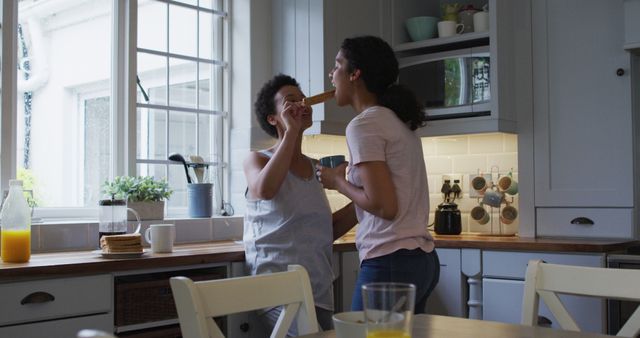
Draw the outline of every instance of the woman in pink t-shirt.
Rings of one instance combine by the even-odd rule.
[[[371,36],[344,39],[335,61],[335,65],[329,74],[336,89],[335,98],[339,106],[350,105],[358,114],[347,126],[346,135],[350,156],[348,177],[345,178],[346,164],[333,169],[318,166],[317,174],[326,189],[335,189],[353,201],[359,224],[356,234],[356,243],[361,263],[361,267],[352,301],[352,310],[362,310],[361,285],[373,282],[402,282],[416,284],[416,313],[423,313],[427,298],[439,280],[439,262],[434,247],[434,242],[427,229],[429,210],[429,201],[426,170],[423,155],[421,141],[414,131],[425,124],[426,117],[412,92],[396,83],[398,75],[398,62],[392,49],[383,39]]]

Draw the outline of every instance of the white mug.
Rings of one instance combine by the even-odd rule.
[[[464,25],[462,24],[458,24],[454,21],[445,20],[447,21],[442,21],[438,22],[437,26],[438,28],[438,36],[441,37],[447,37],[452,36],[457,34],[461,34],[464,30]]]
[[[473,23],[474,31],[477,32],[481,32],[488,31],[489,29],[489,13],[485,11],[481,11],[483,12],[478,12],[473,15]]]
[[[169,253],[173,251],[173,246],[175,238],[175,225],[171,224],[151,224],[149,228],[145,232],[145,238],[147,242],[151,245],[151,248],[154,253]]]

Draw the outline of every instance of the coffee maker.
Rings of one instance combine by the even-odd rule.
[[[111,199],[107,199],[99,200],[99,236],[98,240],[105,235],[118,235],[127,233],[127,215],[128,211],[132,212],[136,218],[137,222],[137,228],[135,232],[139,232],[141,225],[139,214],[133,209],[127,207],[126,201],[123,199],[116,199],[115,196],[111,196]]]
[[[127,207],[124,199],[116,199],[113,195],[111,199],[104,199],[99,201],[99,239],[105,235],[112,235],[127,234]]]
[[[437,209],[435,212],[435,220],[434,229],[437,235],[456,235],[460,234],[462,229],[461,224],[461,214],[456,203],[454,203],[455,199],[460,197],[461,191],[459,184],[459,180],[454,180],[453,186],[451,185],[450,180],[445,180],[441,190],[444,196],[444,202],[438,205]]]

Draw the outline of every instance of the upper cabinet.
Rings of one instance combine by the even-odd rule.
[[[640,20],[637,19],[640,15],[640,0],[624,0],[624,11],[625,33],[625,49],[640,49]]]
[[[490,132],[517,132],[516,118],[517,114],[516,104],[519,100],[518,81],[523,78],[522,71],[529,68],[519,66],[531,61],[527,46],[530,34],[527,15],[528,11],[521,9],[527,6],[527,1],[472,0],[464,4],[471,4],[478,9],[488,6],[489,14],[489,31],[467,32],[439,38],[437,30],[434,38],[412,42],[406,27],[407,19],[418,16],[433,16],[440,20],[444,6],[451,6],[456,1],[395,0],[392,6],[390,28],[391,43],[401,63],[400,83],[405,84],[422,83],[422,88],[417,85],[409,85],[417,95],[418,99],[426,106],[429,119],[427,126],[419,130],[420,136],[434,136]],[[415,78],[408,83],[402,76]],[[425,77],[423,82],[417,81],[420,76]],[[481,91],[480,96],[476,93],[478,86]],[[488,79],[484,74],[488,67]],[[420,68],[414,65],[422,63]],[[457,72],[456,66],[462,70]]]
[[[335,57],[344,38],[360,35],[375,35],[388,39],[384,23],[387,19],[391,4],[390,0],[273,0],[273,65],[274,73],[282,72],[294,76],[299,82],[304,93],[308,96],[314,95],[333,88],[328,74],[335,64]],[[352,107],[338,107],[333,100],[313,106],[314,125],[305,132],[309,134],[325,134],[344,135],[346,126],[355,115]]]
[[[631,56],[624,48],[624,0],[572,0],[558,1],[536,0],[532,2],[533,76],[533,111],[535,200],[538,235],[549,236],[633,238],[635,233],[633,223],[634,191],[634,153],[631,84]]]
[[[295,76],[299,80],[306,95],[313,95],[332,88],[328,73],[334,64],[335,58],[343,38],[360,35],[377,35],[387,40],[397,53],[399,59],[410,57],[427,57],[464,50],[480,48],[490,61],[484,67],[489,72],[490,86],[485,92],[491,96],[482,107],[482,114],[429,121],[428,125],[419,131],[420,136],[430,136],[499,131],[517,133],[516,110],[518,79],[522,77],[521,69],[531,69],[518,66],[531,61],[527,43],[530,39],[522,38],[523,34],[530,36],[529,27],[521,22],[530,22],[525,16],[528,11],[518,10],[529,1],[523,0],[504,1],[492,0],[475,0],[469,1],[476,9],[488,5],[490,31],[465,33],[444,38],[436,38],[412,42],[404,24],[408,18],[418,16],[431,16],[441,18],[441,6],[455,1],[399,0],[273,0],[273,68],[275,73],[282,72]],[[312,134],[344,134],[346,125],[355,115],[351,107],[337,107],[333,100],[326,103],[314,106],[314,126],[306,131]],[[470,91],[465,87],[460,91]],[[423,102],[425,97],[418,97]]]

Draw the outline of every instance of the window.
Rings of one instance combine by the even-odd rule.
[[[4,15],[3,29],[10,25],[15,28],[17,42],[3,41],[2,51],[15,51],[16,91],[3,91],[3,102],[11,94],[17,105],[10,111],[4,108],[2,114],[12,114],[16,127],[3,126],[3,143],[2,164],[1,183],[4,188],[12,177],[24,178],[27,189],[32,189],[37,206],[35,215],[42,217],[68,216],[75,217],[95,216],[103,182],[119,175],[148,175],[167,179],[175,192],[168,204],[169,217],[186,214],[186,177],[182,166],[168,160],[169,153],[180,153],[189,161],[189,155],[200,155],[209,167],[207,180],[217,185],[215,201],[221,203],[223,148],[226,136],[227,82],[228,0],[18,0],[17,5],[3,2],[3,11],[13,11],[14,15]],[[128,50],[127,39],[117,32],[127,32],[137,47]],[[127,100],[126,89],[135,102],[135,110]],[[5,133],[8,127],[15,135]]]

